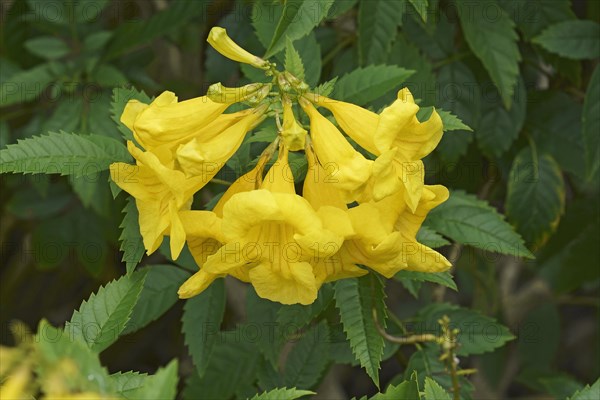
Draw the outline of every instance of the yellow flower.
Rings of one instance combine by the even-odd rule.
[[[258,68],[264,69],[268,68],[269,63],[261,58],[254,55],[245,50],[233,41],[227,34],[226,29],[219,27],[213,27],[210,32],[207,41],[213,48],[224,56],[235,61],[252,65]]]
[[[180,211],[180,217],[183,222],[184,229],[186,234],[188,247],[196,263],[200,269],[181,286],[178,292],[180,298],[190,298],[204,291],[214,280],[225,276],[225,274],[215,274],[207,272],[203,266],[209,256],[217,252],[224,241],[222,230],[223,207],[233,195],[257,189],[262,181],[262,170],[273,154],[266,152],[259,160],[256,166],[251,171],[237,179],[228,189],[217,203],[212,212],[206,211]],[[242,267],[228,272],[228,273],[245,282],[249,281],[247,270]]]
[[[167,91],[158,96],[151,104],[147,105],[136,100],[128,101],[120,120],[132,131],[137,142],[147,150],[151,150],[162,145],[173,145],[194,136],[223,113],[231,104],[214,102],[205,96],[179,102],[175,94]]]
[[[31,391],[27,388],[32,382],[32,374],[29,362],[24,362],[5,378],[0,386],[0,399],[13,400],[31,399],[32,397]]]
[[[408,210],[400,214],[395,224],[395,229],[402,234],[404,260],[407,264],[406,269],[415,271],[428,272],[441,272],[450,268],[451,264],[444,256],[432,249],[424,245],[417,242],[416,237],[417,233],[430,210],[431,210],[447,200],[449,196],[448,189],[440,185],[425,185],[418,205],[414,213]]]
[[[307,132],[297,121],[294,114],[291,101],[284,97],[283,104],[283,128],[281,134],[283,141],[289,150],[294,151],[304,150]]]
[[[287,304],[310,304],[317,298],[318,286],[310,260],[314,258],[326,257],[335,252],[342,245],[343,238],[331,231],[324,228],[323,223],[315,211],[305,199],[295,194],[293,180],[287,159],[287,150],[282,146],[278,161],[271,169],[263,182],[261,189],[234,194],[223,207],[223,234],[226,242],[214,255],[209,256],[204,266],[207,272],[214,274],[227,274],[240,267],[247,267],[249,279],[260,297]]]
[[[213,178],[226,162],[237,150],[242,143],[246,133],[260,123],[265,117],[264,113],[267,108],[266,104],[250,111],[240,120],[214,137],[207,141],[203,141],[202,138],[194,138],[186,144],[180,145],[176,152],[176,157],[179,165],[188,177],[199,176],[208,181]]]
[[[157,154],[142,151],[129,141],[127,145],[129,151],[136,160],[136,166],[119,162],[110,165],[111,178],[117,185],[135,198],[139,214],[139,220],[140,230],[147,253],[151,254],[161,245],[164,235],[168,234],[172,237],[170,243],[172,257],[177,258],[185,243],[185,233],[180,219],[178,215],[179,211],[190,208],[193,195],[209,181],[201,177],[186,178],[184,173],[173,168],[172,156],[167,152]]]
[[[313,147],[320,163],[326,171],[331,172],[328,182],[337,186],[346,192],[348,203],[354,200],[357,192],[364,187],[371,176],[372,170],[372,161],[368,160],[353,148],[338,129],[326,118],[318,112],[310,102],[301,98],[300,103],[310,119],[310,133]]]

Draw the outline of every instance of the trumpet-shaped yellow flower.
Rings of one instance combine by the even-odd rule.
[[[161,159],[155,154],[151,152],[144,152],[136,147],[132,142],[128,142],[128,150],[136,160],[136,166],[124,163],[114,163],[110,166],[111,178],[117,185],[135,198],[139,214],[140,231],[142,235],[145,248],[149,254],[153,253],[160,245],[165,234],[169,234],[172,238],[170,243],[172,256],[176,259],[185,243],[185,234],[182,223],[179,217],[179,211],[190,208],[193,195],[209,181],[200,177],[186,178],[184,173],[172,168],[172,161],[164,154]]]
[[[134,100],[128,102],[120,120],[132,131],[137,142],[147,150],[151,150],[162,145],[168,145],[172,146],[193,137],[210,124],[228,108],[231,103],[217,103],[204,96],[180,102],[178,100],[174,93],[166,91],[159,96],[149,105]]]
[[[257,189],[262,181],[262,172],[272,154],[267,152],[259,160],[256,166],[251,171],[237,179],[228,189],[217,203],[212,212],[206,211],[184,211],[180,213],[187,239],[188,247],[196,263],[201,268],[181,286],[178,292],[180,298],[190,298],[204,291],[214,280],[225,276],[225,274],[216,274],[207,272],[203,266],[209,256],[217,252],[224,242],[222,226],[223,207],[233,195]],[[245,282],[249,281],[247,269],[241,267],[227,272],[231,275]]]
[[[241,144],[247,132],[257,125],[265,118],[264,113],[268,106],[261,106],[254,109],[240,120],[210,140],[204,142],[199,138],[195,138],[185,144],[179,146],[176,152],[176,157],[180,167],[188,177],[197,176],[207,180],[212,179],[225,163],[237,150]]]
[[[446,187],[439,185],[425,185],[418,205],[415,212],[407,211],[401,213],[395,223],[395,227],[402,235],[404,260],[407,264],[406,269],[411,270],[425,272],[441,272],[450,268],[451,264],[444,256],[432,249],[417,242],[416,237],[417,233],[430,210],[431,210],[448,199],[449,193]]]
[[[305,146],[307,132],[297,121],[294,114],[291,101],[288,99],[283,99],[283,128],[281,134],[281,136],[287,148],[292,151],[296,151],[303,150]]]
[[[312,143],[319,161],[326,171],[331,172],[327,182],[337,186],[341,189],[348,193],[347,202],[353,201],[356,193],[364,187],[371,176],[372,170],[372,161],[368,160],[353,148],[340,132],[329,120],[319,113],[311,103],[301,98],[300,103],[310,119],[310,127]]]
[[[252,65],[258,68],[268,68],[268,62],[248,52],[233,41],[227,34],[226,29],[219,27],[213,27],[210,32],[207,41],[214,49],[224,56],[235,61]]]
[[[324,228],[323,223],[315,211],[305,199],[295,194],[291,173],[287,160],[287,151],[282,147],[278,161],[271,169],[264,181],[261,189],[239,193],[231,197],[223,208],[223,232],[226,242],[216,253],[208,258],[205,267],[206,271],[215,274],[226,274],[240,267],[247,267],[250,281],[261,297],[287,304],[310,304],[317,298],[318,285],[309,260],[331,255],[341,246],[343,238],[331,231]]]

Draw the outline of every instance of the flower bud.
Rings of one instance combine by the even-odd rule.
[[[214,49],[224,56],[235,61],[252,65],[258,68],[264,69],[268,68],[268,62],[248,52],[233,41],[227,34],[226,29],[219,27],[213,27],[210,32],[207,41]]]

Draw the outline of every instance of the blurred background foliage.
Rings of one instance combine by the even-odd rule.
[[[497,319],[517,337],[492,353],[474,350],[461,360],[461,367],[479,371],[461,385],[466,398],[564,398],[599,377],[600,212],[598,203],[600,84],[598,68],[600,2],[589,0],[504,0],[475,2],[486,14],[465,16],[453,0],[336,0],[311,33],[294,38],[310,86],[340,77],[331,97],[345,98],[377,111],[392,100],[398,87],[408,86],[424,108],[433,106],[456,114],[469,128],[458,123],[426,161],[428,183],[443,183],[458,195],[427,222],[429,236],[455,261],[456,292],[406,275],[386,285],[388,312],[407,323],[418,314],[422,320],[435,321],[441,309],[430,306],[434,302],[453,315],[446,301]],[[112,90],[133,86],[152,97],[167,89],[184,99],[202,95],[213,82],[236,86],[265,78],[252,69],[227,60],[206,45],[205,39],[211,26],[223,26],[238,43],[255,54],[264,54],[282,12],[281,2],[232,0],[72,1],[2,0],[0,34],[1,91],[0,148],[32,136],[54,132],[92,133],[122,140],[118,119],[129,90]],[[33,329],[43,317],[60,326],[97,287],[125,273],[118,237],[126,201],[124,196],[113,198],[105,171],[80,177],[52,175],[1,175],[1,344],[14,344],[8,323],[17,318]],[[110,372],[132,370],[151,372],[178,356],[181,377],[196,379],[181,331],[182,302],[172,298],[170,311],[143,330],[126,335],[100,355]],[[478,212],[492,212],[488,205],[459,191],[475,194],[508,218],[536,259],[521,259],[494,252],[503,240],[449,244],[468,229],[460,221],[476,224]],[[313,367],[321,372],[310,382],[324,398],[360,396],[377,392],[372,382],[342,349],[332,358],[337,364],[323,377],[328,361]],[[430,376],[431,349],[406,347],[385,352],[381,373],[381,387],[410,378],[413,369]],[[208,208],[229,182],[247,170],[259,147],[276,132],[261,131],[248,141],[195,202]],[[238,344],[214,348],[222,360],[233,356],[264,384],[268,370],[254,350]],[[223,326],[231,328],[246,315],[241,285],[227,281],[228,300]],[[145,264],[168,264],[168,257],[158,253],[141,261]],[[502,326],[491,351],[511,338]],[[251,393],[249,386],[233,388],[229,395]],[[249,314],[261,308],[249,299]],[[458,226],[446,226],[450,214]],[[274,56],[283,65],[284,51]],[[183,268],[196,268],[184,259]]]

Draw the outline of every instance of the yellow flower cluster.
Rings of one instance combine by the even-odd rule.
[[[186,242],[200,270],[184,283],[178,292],[181,298],[198,295],[216,279],[229,275],[252,284],[260,297],[287,304],[310,304],[316,299],[319,288],[325,282],[367,274],[369,269],[389,278],[402,269],[431,272],[445,271],[451,265],[442,255],[416,241],[416,235],[428,212],[448,198],[446,187],[425,185],[422,159],[436,147],[442,136],[442,122],[435,110],[425,123],[415,117],[419,109],[408,89],[401,90],[396,101],[378,114],[355,105],[335,100],[310,92],[305,84],[288,72],[279,72],[273,64],[249,53],[233,42],[222,28],[212,28],[208,41],[220,53],[231,59],[263,69],[274,81],[270,84],[256,84],[234,89],[213,85],[206,96],[179,103],[173,93],[165,92],[148,105],[133,100],[128,103],[122,116],[122,122],[131,129],[140,148],[130,141],[127,147],[138,163],[136,167],[121,162],[111,165],[111,176],[117,185],[135,197],[144,244],[149,254],[159,247],[165,235],[169,235],[172,255],[176,259]],[[194,194],[210,181],[241,144],[247,132],[272,115],[277,117],[279,136],[263,153],[252,170],[235,181],[211,211],[190,210]],[[288,160],[289,151],[304,152],[308,163],[308,171],[299,196]],[[296,104],[310,119],[309,133],[298,121],[294,113]],[[372,160],[354,148],[339,129],[374,156]],[[235,101],[252,106],[237,113],[224,113]],[[338,126],[319,112],[318,107],[330,110]],[[277,151],[276,162],[267,167]]]

